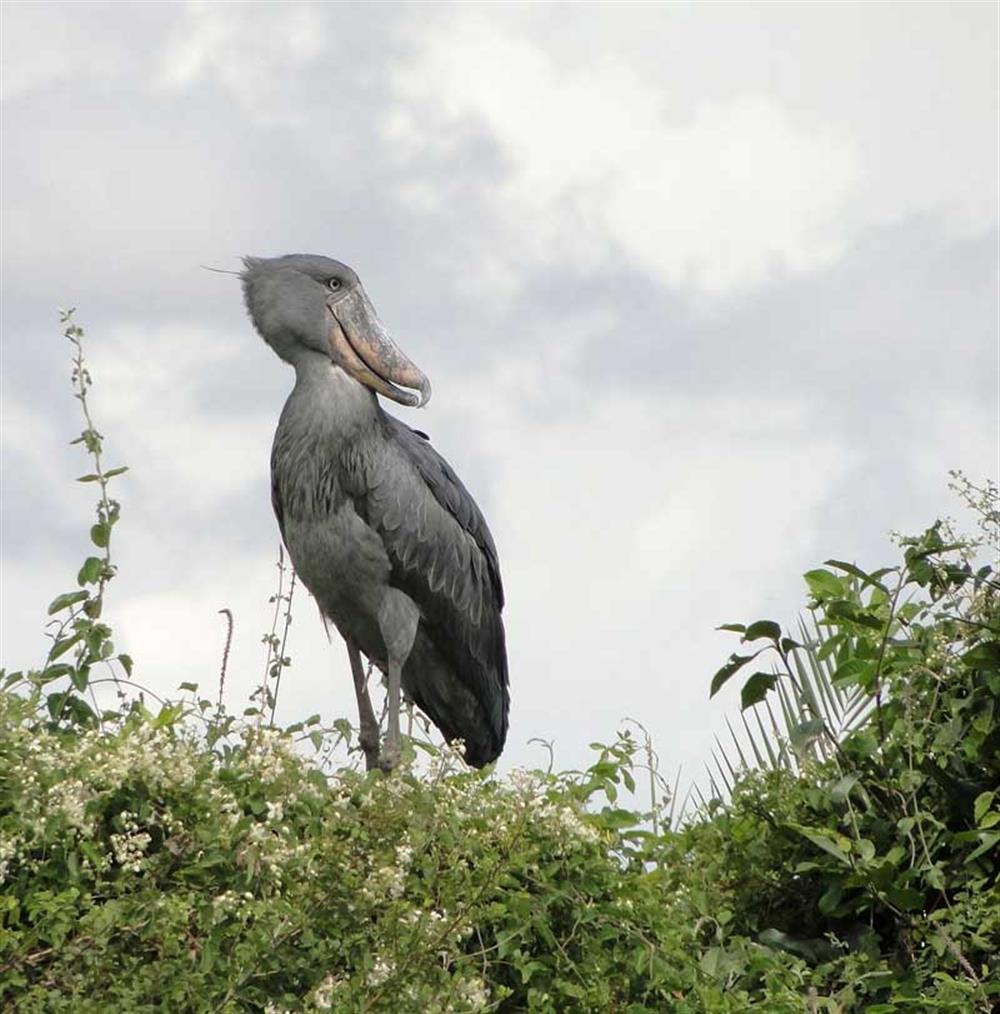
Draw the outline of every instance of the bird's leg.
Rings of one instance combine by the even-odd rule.
[[[391,661],[389,665],[388,686],[388,729],[379,762],[381,767],[387,772],[393,770],[399,763],[401,757],[400,708],[401,673],[402,665],[397,661]]]
[[[359,742],[365,756],[366,770],[373,770],[379,763],[379,729],[368,692],[359,649],[351,640],[346,641],[358,706],[359,716]]]
[[[388,666],[388,730],[378,765],[388,773],[398,765],[401,755],[400,715],[402,669],[408,657],[414,641],[419,621],[419,610],[411,598],[401,591],[391,588],[386,591],[378,616],[380,629],[386,646]]]

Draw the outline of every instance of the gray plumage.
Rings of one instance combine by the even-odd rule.
[[[242,276],[247,307],[258,332],[296,371],[295,386],[283,409],[271,452],[272,501],[286,547],[299,576],[348,644],[361,716],[362,742],[369,765],[390,768],[398,762],[399,686],[449,739],[465,740],[467,761],[478,766],[494,760],[502,751],[507,732],[509,700],[500,569],[492,536],[476,503],[444,459],[423,436],[383,410],[374,391],[411,405],[419,398],[394,384],[419,388],[422,402],[430,395],[426,378],[392,343],[353,271],[337,261],[308,254],[270,259],[247,258]],[[389,676],[389,733],[381,753],[355,651],[360,650]]]

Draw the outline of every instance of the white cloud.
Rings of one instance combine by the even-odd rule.
[[[774,97],[740,93],[725,101],[702,103],[691,118],[679,119],[671,110],[669,89],[642,79],[623,62],[596,61],[582,70],[562,69],[533,40],[514,36],[474,15],[429,28],[416,58],[396,75],[398,106],[387,115],[383,129],[401,157],[452,151],[456,125],[485,124],[507,162],[508,176],[495,191],[496,208],[509,223],[518,255],[559,256],[596,261],[608,239],[659,280],[709,293],[757,284],[776,274],[814,269],[833,262],[845,241],[836,224],[837,215],[861,174],[851,139],[820,124],[797,125]]]
[[[180,503],[186,513],[209,514],[266,472],[275,413],[273,405],[262,405],[259,412],[241,416],[230,413],[209,414],[196,400],[193,379],[204,375],[210,365],[228,361],[233,371],[240,370],[239,358],[246,345],[246,334],[229,338],[207,329],[175,322],[150,323],[137,320],[122,322],[109,329],[90,353],[93,373],[100,383],[100,415],[104,429],[114,434],[114,456],[135,464],[129,482],[157,511],[175,514]]]
[[[4,3],[3,30],[0,34],[2,49],[2,66],[0,94],[5,102],[57,83],[83,78],[114,80],[127,67],[142,60],[131,47],[132,34],[121,32],[94,32],[88,19],[76,16],[60,4],[32,3]]]
[[[325,43],[320,13],[313,5],[300,3],[269,4],[192,2],[187,4],[182,17],[161,54],[157,77],[158,86],[167,90],[193,88],[206,79],[218,83],[248,113],[267,119],[296,120],[295,104],[283,101],[289,79],[323,52]]]
[[[579,398],[571,418],[540,418],[531,412],[518,377],[493,375],[479,384],[439,377],[438,396],[445,399],[432,432],[465,434],[465,456],[491,477],[489,491],[478,494],[498,542],[508,597],[507,620],[514,722],[509,759],[529,759],[528,737],[564,736],[570,719],[575,733],[560,745],[559,763],[583,763],[587,740],[610,735],[616,722],[626,714],[641,719],[653,734],[668,770],[698,761],[725,708],[708,700],[708,678],[733,647],[713,629],[719,623],[767,614],[780,591],[798,592],[799,573],[812,563],[816,510],[854,462],[855,455],[832,436],[812,430],[808,401],[793,397],[785,403],[751,396],[713,399],[674,397],[669,404],[634,393]]]
[[[992,404],[957,400],[953,398],[932,396],[907,406],[906,423],[911,432],[918,435],[920,452],[908,460],[913,482],[920,494],[905,506],[907,516],[894,520],[893,527],[908,533],[931,522],[936,515],[959,516],[959,501],[946,487],[946,470],[959,469],[979,485],[986,477],[1000,478],[1000,397],[995,396]],[[959,531],[972,531],[971,519],[962,518]]]
[[[50,487],[59,477],[59,455],[66,441],[57,432],[53,421],[48,413],[32,402],[5,395],[0,404],[0,448],[4,455],[16,455],[20,461],[31,473],[32,480],[43,488]]]

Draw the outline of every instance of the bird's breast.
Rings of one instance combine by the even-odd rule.
[[[272,480],[276,508],[281,519],[284,540],[297,575],[317,601],[324,614],[374,658],[381,655],[377,618],[382,598],[389,583],[391,564],[380,536],[359,513],[350,491],[352,480],[347,474],[352,448],[322,432],[305,434],[278,427],[272,457]]]
[[[321,520],[314,517],[301,518],[293,516],[285,518],[285,540],[293,565],[300,578],[316,599],[325,614],[335,621],[339,627],[360,642],[370,641],[366,628],[377,629],[378,609],[389,581],[390,563],[380,538],[358,515],[349,503],[333,511]]]

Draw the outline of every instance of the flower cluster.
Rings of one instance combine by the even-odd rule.
[[[490,999],[489,991],[481,977],[476,976],[464,979],[459,982],[457,989],[460,1005],[459,1009],[477,1011],[483,1010],[489,1005]]]
[[[312,992],[311,997],[312,1005],[321,1010],[328,1010],[333,1008],[337,991],[343,983],[342,978],[330,972]]]
[[[109,837],[113,859],[119,866],[132,872],[139,872],[148,847],[153,838],[146,830],[141,830],[135,814],[128,810],[123,810],[119,815],[119,822],[122,829],[119,833],[112,833]]]
[[[279,730],[265,727],[245,726],[241,732],[244,743],[243,764],[259,781],[265,784],[276,783],[293,775],[301,768],[303,760],[295,751],[288,736]]]
[[[367,976],[367,982],[369,986],[376,987],[385,983],[395,973],[395,966],[393,962],[382,957],[378,957]]]

